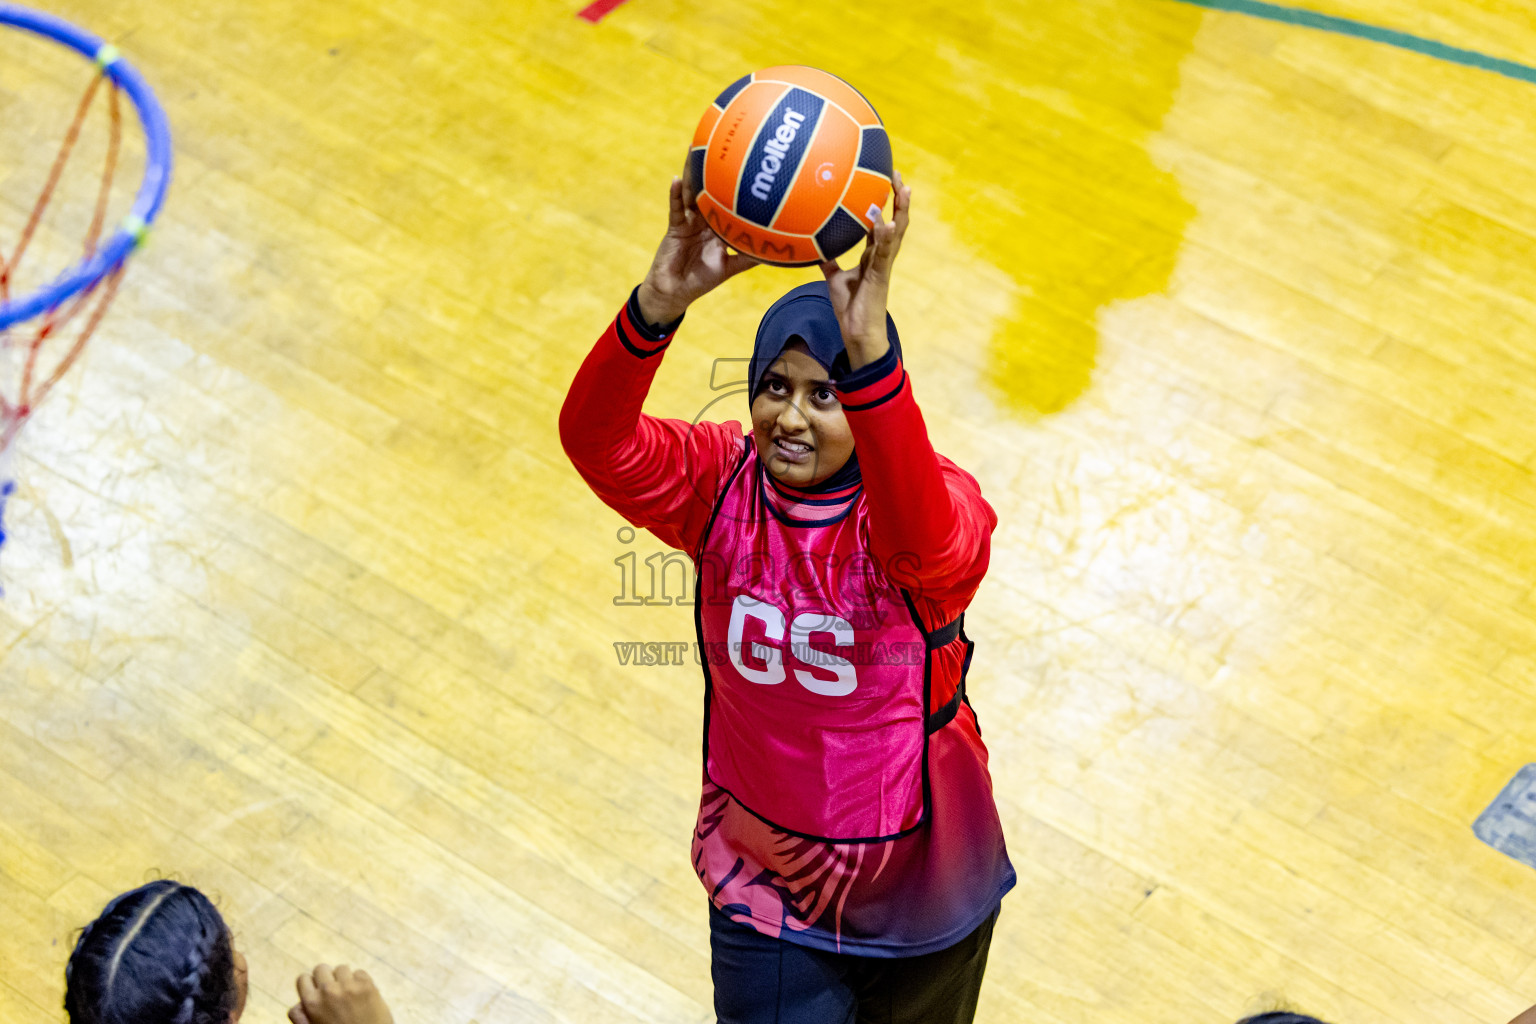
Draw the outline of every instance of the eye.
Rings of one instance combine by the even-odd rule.
[[[822,404],[835,404],[838,400],[838,396],[834,390],[827,388],[818,388],[814,393],[815,400]]]
[[[767,388],[770,392],[780,395],[787,394],[788,390],[787,386],[784,381],[776,378],[770,378],[767,383]]]

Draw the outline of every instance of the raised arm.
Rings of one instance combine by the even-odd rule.
[[[858,453],[869,507],[871,551],[897,581],[942,603],[958,596],[967,600],[986,571],[996,516],[971,475],[935,453],[904,369],[886,334],[886,310],[893,264],[909,221],[911,190],[896,173],[892,222],[878,218],[858,266],[844,271],[833,260],[822,265],[853,370],[837,387]]]
[[[918,594],[944,603],[956,598],[969,600],[987,570],[990,552],[990,536],[998,521],[994,511],[982,496],[974,477],[934,451],[909,379],[894,349],[887,348],[886,354],[839,382],[838,389],[859,457],[869,514],[871,552],[895,580]]]
[[[580,475],[606,504],[637,526],[651,529],[665,543],[691,551],[693,536],[701,530],[721,474],[743,445],[740,426],[658,419],[640,412],[662,356],[690,303],[757,261],[729,251],[697,212],[690,183],[674,177],[669,194],[669,224],[646,277],[582,363],[562,408],[559,422],[562,445]]]
[[[634,526],[650,529],[667,545],[690,551],[707,517],[720,480],[743,446],[741,426],[656,418],[640,412],[661,357],[671,338],[647,324],[633,292],[629,301],[609,325],[576,374],[562,408],[559,422],[562,445],[575,468],[597,496]]]

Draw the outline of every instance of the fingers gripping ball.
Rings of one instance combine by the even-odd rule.
[[[805,266],[836,258],[867,236],[891,192],[892,156],[888,137],[878,115],[859,92],[836,76],[804,66],[776,66],[751,74],[732,84],[715,100],[699,123],[690,152],[690,176],[697,193],[697,207],[707,223],[729,246],[769,263],[786,266]]]

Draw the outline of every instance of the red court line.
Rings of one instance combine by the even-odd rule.
[[[610,12],[623,4],[627,0],[596,0],[578,12],[578,16],[595,24],[599,22]]]

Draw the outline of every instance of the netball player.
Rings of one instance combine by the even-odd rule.
[[[972,1021],[1000,899],[1015,884],[991,791],[986,751],[963,685],[972,649],[960,619],[985,574],[995,516],[970,475],[932,449],[886,308],[892,268],[909,220],[910,193],[897,176],[892,222],[878,221],[857,267],[822,266],[825,280],[794,289],[769,308],[759,327],[749,368],[750,426],[653,418],[640,412],[656,369],[690,304],[755,261],[729,251],[703,223],[689,182],[672,181],[669,224],[650,270],[581,365],[560,415],[562,444],[584,481],[626,520],[691,555],[700,574],[695,613],[705,676],[703,787],[691,854],[708,898],[716,1013],[723,1024]]]
[[[66,965],[65,1009],[72,1024],[235,1024],[244,1011],[249,986],[246,959],[233,948],[230,932],[218,910],[198,889],[163,879],[121,894],[109,902],[99,917],[84,928]],[[287,1013],[293,1024],[391,1024],[391,1014],[366,972],[322,965],[297,979],[299,1002]]]

